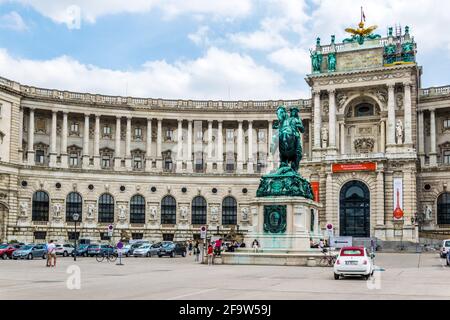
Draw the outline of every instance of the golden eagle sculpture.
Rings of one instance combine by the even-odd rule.
[[[353,35],[352,36],[352,37],[343,40],[343,43],[351,43],[356,42],[360,44],[361,45],[363,45],[365,40],[367,39],[371,40],[381,38],[381,36],[377,34],[373,34],[373,31],[377,29],[379,27],[375,26],[377,25],[366,28],[364,28],[364,23],[362,20],[359,24],[357,29],[349,28],[345,29],[345,31]]]

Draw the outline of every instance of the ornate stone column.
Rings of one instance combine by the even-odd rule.
[[[425,165],[425,160],[424,141],[424,113],[422,110],[418,112],[418,153],[422,167],[423,166]]]
[[[24,116],[23,118],[24,113],[23,108],[20,104],[17,106],[19,110],[19,117],[18,122],[19,126],[18,131],[18,148],[19,160],[19,164],[22,164],[23,162],[23,152],[24,154],[23,145],[23,134],[24,132],[23,121]]]
[[[147,121],[147,128],[146,147],[146,154],[145,171],[150,172],[152,169],[152,118],[148,118]]]
[[[51,132],[50,147],[50,159],[49,166],[52,167],[56,167],[56,163],[57,153],[56,149],[57,125],[57,111],[53,111],[52,114]]]
[[[177,138],[177,152],[176,171],[177,173],[181,173],[183,168],[182,169],[183,159],[182,150],[183,146],[182,141],[182,121],[184,120],[178,119]]]
[[[312,119],[308,119],[308,124],[309,142],[308,159],[312,160],[313,139],[312,141],[312,138],[313,134],[312,130]]]
[[[121,116],[116,116],[116,120],[115,137],[115,153],[114,166],[115,170],[120,170],[121,168]]]
[[[336,153],[336,108],[335,95],[335,91],[336,90],[332,89],[328,91],[329,97],[329,148],[328,153]]]
[[[313,91],[314,99],[314,124],[313,122],[314,128],[314,146],[313,151],[316,150],[321,149],[321,127],[322,123],[321,110],[320,91],[318,89],[317,91]]]
[[[90,159],[89,152],[89,119],[90,115],[89,114],[85,114],[84,128],[83,139],[83,156],[82,165],[83,169],[85,169],[89,168],[89,157]]]
[[[157,121],[157,153],[156,158],[157,168],[158,170],[162,170],[162,123],[163,119],[162,118],[158,118]]]
[[[126,136],[125,153],[125,165],[127,170],[131,171],[132,169],[131,147],[131,123],[132,119],[129,115],[127,118]]]
[[[243,130],[242,126],[243,124],[243,120],[238,120],[238,130],[237,149],[237,173],[242,173],[243,171]]]
[[[385,120],[381,120],[380,125],[380,145],[380,152],[385,153],[386,151],[386,124]]]
[[[273,169],[273,161],[274,161],[272,152],[271,151],[271,146],[273,134],[273,122],[274,121],[270,120],[268,122],[268,127],[267,146],[268,151],[267,164],[267,173],[271,172]],[[311,132],[310,135],[311,137]]]
[[[68,129],[68,113],[67,111],[63,111],[63,120],[61,138],[61,167],[64,168],[68,168],[68,158],[67,149]]]
[[[192,120],[188,120],[188,125],[187,144],[187,153],[186,157],[187,165],[187,171],[188,173],[192,173],[193,171],[193,165],[192,160],[193,162],[192,155],[192,135],[193,129],[192,125],[193,121]]]
[[[376,183],[377,187],[377,196],[376,217],[376,225],[379,226],[384,226],[385,224],[384,217],[385,219],[384,200],[384,173],[382,170],[378,170],[380,171],[377,171]]]
[[[35,165],[35,159],[34,154],[35,156],[34,145],[34,137],[35,125],[34,112],[35,112],[34,108],[29,108],[30,113],[29,114],[29,119],[28,140],[28,148],[27,155],[28,165]]]
[[[218,170],[219,173],[223,173],[223,122],[222,120],[218,120],[218,141],[216,158]]]
[[[333,173],[331,172],[327,172],[326,181],[326,202],[325,206],[326,210],[326,224],[333,223],[333,195],[334,197],[333,190]]]
[[[247,172],[250,174],[254,173],[254,167],[253,148],[253,122],[254,121],[250,120],[248,122],[248,153]]]
[[[207,154],[207,163],[206,172],[209,173],[213,172],[212,152],[212,146],[213,148],[212,141],[212,120],[209,120],[208,123],[208,135]]]
[[[431,109],[430,110],[430,147],[431,145],[430,152],[430,166],[437,166],[437,162],[436,141],[436,128],[435,109],[433,108]]]
[[[346,122],[342,121],[340,123],[340,154],[343,155],[345,154],[345,123]]]
[[[100,115],[96,114],[95,116],[95,120],[94,139],[94,168],[98,170],[101,166],[100,165]]]
[[[395,88],[394,84],[389,84],[388,87],[388,127],[387,142],[387,146],[388,150],[391,147],[395,146],[395,129],[396,125],[395,120],[396,122],[395,115],[395,101],[394,88]]]
[[[409,82],[405,83],[404,84],[404,106],[405,134],[405,143],[407,146],[412,147],[413,143],[412,138],[412,111],[411,90],[411,85]]]

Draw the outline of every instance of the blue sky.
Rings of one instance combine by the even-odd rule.
[[[418,61],[424,67],[423,86],[450,85],[448,73],[450,69],[450,33],[442,32],[447,25],[450,2],[445,0],[379,0],[375,1],[363,0],[359,3],[349,0],[176,0],[0,0],[0,75],[29,85],[95,93],[169,98],[204,99],[284,99],[309,98],[310,94],[304,79],[310,69],[309,48],[313,47],[315,37],[320,36],[328,44],[331,34],[336,34],[338,42],[344,38],[344,27],[354,26],[359,20],[360,6],[364,6],[368,22],[379,26],[378,33],[385,35],[387,27],[397,23],[410,26],[418,44]]]

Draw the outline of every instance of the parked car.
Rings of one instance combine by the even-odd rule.
[[[341,277],[357,275],[363,276],[365,279],[369,279],[371,275],[373,275],[374,270],[374,266],[373,259],[376,255],[370,253],[366,248],[362,247],[345,247],[341,249],[336,261],[334,265],[334,277],[336,281]]]
[[[140,247],[141,245],[146,244],[150,244],[150,242],[146,240],[139,240],[131,244],[131,246],[128,252],[128,256],[129,256],[134,254],[134,250]]]
[[[27,259],[31,260],[34,258],[41,257],[39,258],[45,259],[47,258],[47,254],[45,246],[46,245],[40,244],[36,245],[26,245],[17,250],[14,251],[12,255],[14,260],[19,259]]]
[[[74,256],[74,255],[78,256],[82,256],[87,257],[88,255],[88,250],[89,244],[79,244],[77,248],[72,251],[71,255]]]
[[[114,254],[114,247],[110,245],[106,244],[92,244],[88,246],[87,252],[90,257],[96,256],[100,254],[105,254],[103,255],[112,254],[110,255]]]
[[[125,244],[121,250],[122,254],[122,256],[130,257],[129,256],[129,251],[131,247],[131,245],[129,244],[126,245]],[[117,248],[114,249],[114,254],[118,255],[119,249]]]
[[[14,244],[3,244],[1,245],[0,246],[0,257],[4,260],[9,259],[7,258],[11,259],[12,257],[13,252],[20,248],[21,246],[22,245]]]
[[[446,259],[446,265],[449,266],[450,266],[450,254],[447,254]]]
[[[71,255],[75,248],[74,247],[72,244],[57,244],[56,246],[55,253],[58,255],[63,255],[63,257],[67,257],[67,256]]]
[[[187,256],[186,255],[186,247],[184,243],[166,242],[167,243],[163,243],[161,247],[159,248],[158,257],[166,256],[175,257],[176,255],[180,255],[183,257]]]
[[[442,243],[440,250],[440,257],[442,258],[446,258],[450,249],[450,239],[446,239],[448,240],[443,240]]]
[[[137,257],[142,256],[149,257],[153,256],[158,255],[161,246],[160,242],[159,244],[144,244],[134,250],[133,255],[133,256]]]

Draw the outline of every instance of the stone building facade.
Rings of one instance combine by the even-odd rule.
[[[306,80],[311,88],[311,99],[280,101],[202,101],[120,97],[37,88],[0,78],[0,240],[37,241],[52,239],[63,241],[76,237],[72,213],[80,213],[76,236],[96,241],[107,240],[107,226],[114,225],[114,237],[182,240],[198,236],[200,226],[206,225],[215,233],[225,235],[232,231],[244,233],[251,229],[253,214],[257,214],[252,206],[261,175],[278,167],[278,153],[273,147],[275,111],[279,105],[297,106],[306,129],[303,138],[304,159],[301,164],[301,174],[311,181],[322,208],[319,213],[319,223],[322,230],[331,223],[337,235],[390,240],[418,240],[418,229],[439,232],[450,230],[450,196],[447,192],[447,182],[450,178],[450,87],[421,89],[420,84],[422,69],[415,62],[415,44],[407,29],[404,34],[368,40],[363,43],[345,43],[322,46],[319,41],[313,53],[321,59]],[[399,206],[404,216],[395,218],[393,212]]]

